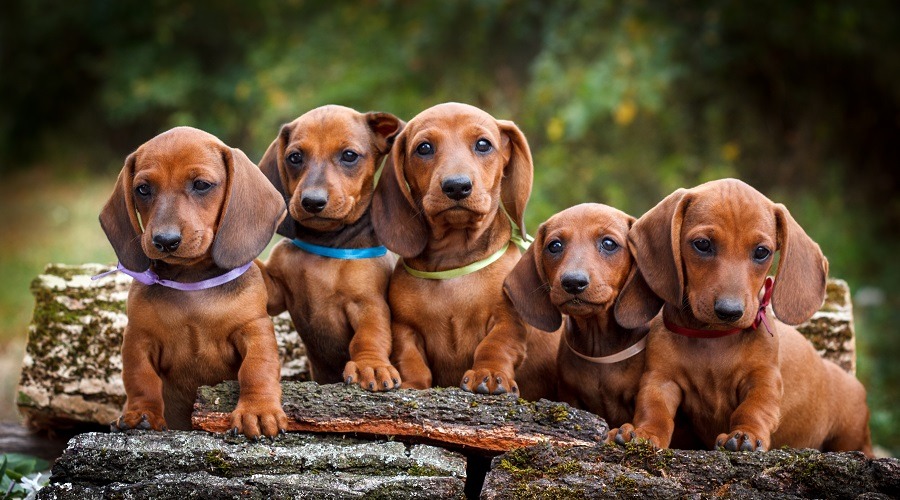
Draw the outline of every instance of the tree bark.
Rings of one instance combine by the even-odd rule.
[[[865,493],[865,498],[900,498],[900,461],[893,459],[868,460],[859,452],[823,453],[811,450],[775,450],[767,452],[736,452],[655,450],[647,445],[631,444],[624,448],[611,445],[569,448],[542,445],[516,450],[494,458],[481,495],[485,500],[532,498],[639,498],[643,499],[700,498],[857,498]]]
[[[287,430],[367,436],[388,436],[405,441],[428,443],[490,455],[542,442],[548,442],[559,445],[592,445],[605,440],[608,429],[605,421],[591,413],[573,408],[565,404],[543,400],[531,402],[504,395],[489,396],[467,393],[457,388],[418,390],[409,389],[375,393],[342,384],[321,385],[311,382],[283,382],[283,406],[289,420]],[[238,391],[237,382],[228,382],[212,387],[201,387],[192,418],[193,428],[212,432],[229,431],[229,413],[235,407]]]

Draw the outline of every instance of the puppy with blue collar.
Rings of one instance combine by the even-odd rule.
[[[400,376],[389,360],[391,349],[390,313],[386,298],[389,279],[396,260],[379,241],[372,226],[370,208],[377,172],[404,123],[389,113],[376,112],[362,113],[342,106],[326,105],[312,110],[284,125],[260,161],[259,168],[282,195],[290,216],[279,226],[278,233],[286,238],[274,247],[265,265],[269,294],[268,311],[272,316],[288,310],[306,348],[313,380],[320,383],[347,382],[375,392],[400,387]]]

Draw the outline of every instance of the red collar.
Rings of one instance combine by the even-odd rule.
[[[735,328],[727,330],[718,330],[696,329],[679,326],[669,321],[664,314],[663,319],[664,325],[667,329],[676,334],[692,338],[719,338],[735,334],[745,330],[741,328]],[[762,324],[771,335],[773,335],[766,315],[766,310],[770,302],[774,284],[774,279],[768,276],[765,281],[764,292],[756,318],[751,326],[754,331]]]

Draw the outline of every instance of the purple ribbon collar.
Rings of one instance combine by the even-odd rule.
[[[184,283],[171,280],[160,279],[158,275],[150,269],[139,273],[125,268],[119,261],[116,268],[92,277],[92,281],[103,277],[117,272],[121,272],[133,278],[144,285],[152,285],[156,284],[173,289],[184,291],[197,291],[215,287],[231,281],[239,277],[247,271],[253,263],[252,261],[240,267],[233,269],[219,276],[198,282],[188,283]]]

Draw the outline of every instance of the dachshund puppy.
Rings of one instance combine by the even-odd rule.
[[[372,226],[370,210],[376,172],[404,123],[389,113],[372,112],[364,114],[342,106],[328,105],[310,111],[284,126],[261,160],[259,167],[284,198],[290,215],[278,228],[278,233],[287,238],[275,246],[265,265],[269,290],[268,311],[272,316],[288,310],[306,347],[313,379],[319,383],[356,382],[368,390],[387,390],[400,386],[400,376],[389,360],[391,349],[390,314],[386,298],[389,279],[396,260],[379,241]]]
[[[639,219],[629,233],[629,247],[639,266],[620,295],[614,314],[621,325],[634,328],[652,319],[646,354],[647,365],[637,397],[634,425],[622,425],[614,439],[620,443],[640,437],[661,448],[669,446],[676,409],[682,409],[707,447],[723,447],[727,450],[763,450],[784,446],[832,451],[859,450],[871,456],[865,389],[854,377],[818,355],[810,343],[792,327],[808,319],[823,303],[828,265],[818,245],[811,240],[783,205],[774,203],[740,180],[726,179],[707,183],[690,190],[679,189]],[[777,251],[781,253],[774,282],[767,276]],[[770,297],[775,319],[767,317]]]
[[[512,240],[517,232],[524,235],[524,209],[531,191],[534,166],[525,136],[512,122],[497,120],[479,108],[457,103],[444,103],[420,112],[399,135],[374,196],[372,213],[376,232],[383,243],[403,258],[392,274],[388,296],[392,313],[393,359],[407,388],[460,385],[464,390],[495,394],[511,392],[529,399],[555,396],[555,361],[559,338],[558,333],[550,334],[529,330],[502,291],[503,280],[522,255]]]
[[[236,378],[240,384],[240,397],[231,417],[232,431],[251,437],[276,435],[288,423],[281,406],[280,367],[273,325],[266,311],[267,294],[263,277],[254,260],[270,240],[285,211],[281,197],[251,161],[241,151],[229,147],[210,134],[188,127],[179,127],[156,136],[127,157],[113,193],[100,214],[100,222],[119,259],[119,270],[135,277],[127,300],[128,324],[125,329],[122,348],[123,380],[127,396],[123,415],[112,424],[113,430],[137,429],[191,429],[190,418],[198,387]]]
[[[575,407],[588,410],[601,416],[613,427],[633,420],[634,401],[644,364],[643,348],[646,342],[647,326],[629,330],[617,324],[613,315],[613,306],[632,269],[633,260],[627,248],[627,233],[635,218],[606,205],[587,203],[572,207],[555,215],[540,226],[535,241],[505,280],[504,289],[522,318],[531,325],[545,331],[556,331],[564,320],[561,313],[567,315],[557,358],[559,399]]]

